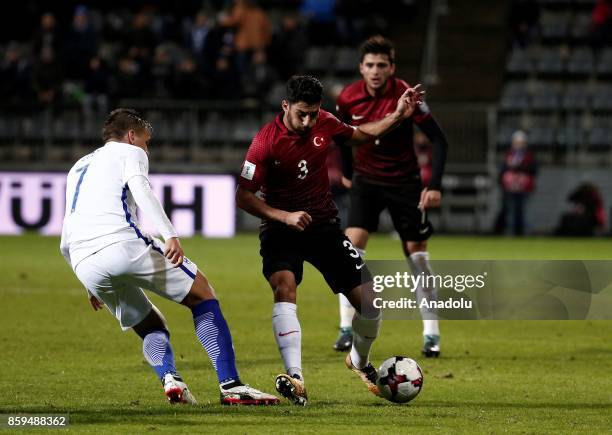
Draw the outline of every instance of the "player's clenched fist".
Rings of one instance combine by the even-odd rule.
[[[302,211],[292,212],[287,214],[284,220],[284,223],[291,228],[299,231],[303,231],[312,221],[312,217],[306,212]]]
[[[165,250],[164,254],[166,258],[172,262],[176,266],[174,267],[179,267],[183,262],[184,252],[181,246],[178,238],[174,237],[168,239],[165,244]]]

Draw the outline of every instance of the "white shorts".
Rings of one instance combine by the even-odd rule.
[[[150,290],[167,299],[180,303],[190,291],[198,269],[196,265],[185,257],[182,265],[177,268],[163,255],[164,243],[155,238],[149,238],[149,245],[142,238],[119,242],[108,246],[81,261],[75,268],[76,276],[90,292],[104,302],[111,313],[118,319],[124,331],[140,323],[151,311],[152,304],[144,293],[143,288]]]

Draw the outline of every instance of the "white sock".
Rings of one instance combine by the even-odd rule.
[[[355,313],[355,309],[344,294],[340,293],[339,295],[340,309],[340,328],[347,328],[352,326],[352,320]]]
[[[352,326],[352,321],[355,314],[355,309],[349,301],[344,294],[339,294],[340,320],[340,328],[347,328]],[[355,248],[361,256],[362,261],[366,260],[365,259],[365,250],[359,248]]]
[[[419,251],[410,255],[410,265],[414,275],[418,275],[422,273],[426,276],[434,275],[429,263],[429,254],[425,251]],[[423,320],[423,335],[440,335],[437,315],[436,311],[429,310],[425,307],[420,309]],[[420,306],[422,300],[425,299],[429,301],[437,300],[437,290],[434,286],[430,287],[418,285],[416,289],[417,298],[417,302]]]
[[[287,302],[274,303],[272,319],[274,334],[287,374],[291,376],[297,373],[302,379],[301,356],[301,328],[297,316],[297,308],[296,304]]]
[[[380,313],[376,318],[370,319],[364,317],[357,313],[356,313],[353,319],[352,325],[353,329],[353,342],[350,354],[352,363],[355,367],[360,369],[366,366],[369,362],[369,355],[371,347],[379,332],[382,314]]]

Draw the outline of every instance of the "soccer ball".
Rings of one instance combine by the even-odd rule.
[[[402,356],[394,356],[383,362],[378,371],[378,375],[377,385],[382,396],[388,400],[397,403],[407,403],[416,397],[421,390],[423,383],[423,374],[421,369],[415,360]]]

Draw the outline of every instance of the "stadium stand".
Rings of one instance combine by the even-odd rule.
[[[540,0],[529,2],[537,10],[533,36],[527,45],[521,45],[517,34],[512,35],[513,42],[507,54],[505,81],[499,103],[497,144],[499,150],[508,146],[508,131],[526,127],[532,142],[543,161],[555,162],[555,156],[568,161],[594,162],[598,160],[602,163],[609,161],[612,142],[607,116],[612,112],[612,92],[608,80],[612,70],[612,51],[601,40],[597,33],[597,2],[584,0]],[[593,152],[605,154],[594,159],[590,157]],[[518,8],[519,2],[515,2],[513,7]]]
[[[381,32],[393,33],[388,16],[408,22],[416,5],[409,1],[389,1],[372,13],[368,0],[313,2],[299,0],[227,1],[182,1],[180,7],[169,1],[135,2],[128,6],[118,1],[92,2],[87,6],[71,1],[52,6],[36,3],[21,8],[20,23],[7,22],[0,35],[0,114],[0,143],[5,161],[68,163],[85,150],[98,144],[100,125],[110,107],[130,105],[143,110],[155,127],[155,139],[162,148],[175,150],[163,153],[165,162],[188,164],[194,156],[211,155],[200,148],[218,148],[226,151],[227,159],[220,158],[225,170],[238,167],[233,148],[245,148],[258,128],[277,111],[284,92],[284,82],[292,73],[307,72],[320,76],[329,89],[324,108],[334,110],[334,92],[357,76],[357,44],[368,35]],[[31,35],[18,30],[25,22],[36,30]],[[322,11],[332,11],[334,22],[321,17]]]
[[[366,36],[381,32],[395,41],[398,54],[397,74],[412,83],[425,82],[427,100],[450,142],[444,208],[435,218],[439,230],[455,229],[463,214],[466,230],[484,230],[494,211],[484,203],[494,204],[495,175],[501,150],[509,146],[511,134],[518,129],[526,130],[539,160],[544,164],[577,164],[603,166],[612,160],[612,85],[612,50],[605,29],[598,29],[594,22],[595,0],[507,0],[505,7],[491,8],[489,3],[476,0],[419,2],[402,0],[383,2],[373,10],[370,0],[335,0],[332,22],[325,17],[329,10],[311,14],[314,3],[300,0],[263,0],[256,2],[213,0],[176,2],[160,1],[130,3],[93,1],[86,8],[71,0],[46,8],[35,2],[20,6],[18,23],[5,19],[0,34],[0,168],[15,168],[65,170],[69,163],[99,144],[99,128],[109,108],[121,105],[139,108],[155,125],[156,168],[164,171],[235,172],[254,132],[277,113],[286,80],[293,73],[306,72],[318,75],[328,89],[323,107],[333,111],[335,94],[347,83],[357,78],[358,43]],[[234,2],[252,11],[269,29],[256,37],[263,45],[246,49],[235,42],[239,31],[251,31],[231,20]],[[435,71],[426,71],[426,65],[435,65]]]

